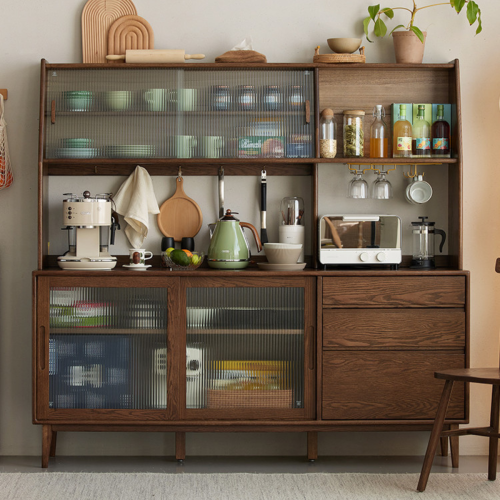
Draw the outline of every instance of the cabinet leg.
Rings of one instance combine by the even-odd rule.
[[[53,434],[51,425],[43,425],[42,430],[42,468],[48,468],[50,454],[52,441],[52,434]]]
[[[454,381],[452,380],[446,380],[438,407],[436,416],[424,460],[418,485],[416,490],[421,492],[425,490],[429,475],[432,467],[432,463],[435,455],[437,446],[439,442],[452,390]]]
[[[56,449],[57,435],[57,431],[52,431],[52,436],[50,448],[50,457],[55,457],[56,455]]]
[[[444,456],[448,456],[448,438],[446,437],[441,437],[440,439],[441,455]]]
[[[452,462],[452,467],[454,468],[458,468],[459,466],[459,436],[451,436],[450,439],[451,456]],[[456,430],[460,429],[458,424],[453,424],[451,425],[450,426],[450,430]]]
[[[307,456],[308,460],[313,461],[317,459],[318,457],[318,432],[314,431],[308,431],[307,434]]]
[[[185,459],[186,439],[186,433],[184,432],[176,432],[175,435],[175,453],[176,459],[181,461]]]
[[[490,419],[490,427],[493,433],[497,435],[499,431],[500,397],[500,386],[496,385],[493,385],[492,390],[491,410]],[[496,479],[498,455],[498,437],[496,436],[489,437],[489,450],[488,473],[488,478],[491,482]]]

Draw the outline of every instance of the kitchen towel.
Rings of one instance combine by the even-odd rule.
[[[123,215],[127,225],[125,233],[133,249],[134,248],[141,248],[145,239],[148,235],[149,221],[149,213],[156,214],[160,212],[153,188],[151,177],[145,168],[138,165],[134,171],[120,187],[114,198],[117,213]]]

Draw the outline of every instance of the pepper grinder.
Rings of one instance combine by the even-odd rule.
[[[286,197],[282,199],[280,207],[281,213],[279,232],[279,243],[298,244],[302,244],[302,250],[297,262],[300,263],[305,261],[304,243],[305,241],[305,228],[303,224],[304,206],[304,200],[300,197]]]

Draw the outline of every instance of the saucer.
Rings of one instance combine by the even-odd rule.
[[[292,271],[303,270],[307,263],[281,264],[274,264],[267,262],[258,262],[257,264],[260,269],[272,271]]]
[[[125,269],[140,271],[144,271],[153,266],[151,265],[132,264],[128,264],[130,265],[124,265],[121,267],[127,268]]]

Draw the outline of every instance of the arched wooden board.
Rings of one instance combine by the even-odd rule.
[[[154,34],[151,25],[143,18],[139,16],[129,15],[116,20],[109,28],[108,37],[108,55],[125,55],[125,50],[135,50],[154,49]]]

